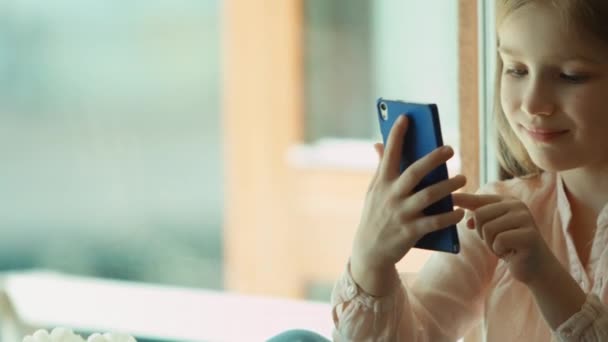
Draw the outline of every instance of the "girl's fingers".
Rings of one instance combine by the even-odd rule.
[[[417,192],[406,200],[406,205],[410,211],[418,213],[424,210],[425,208],[434,203],[449,195],[455,191],[463,187],[466,183],[466,177],[462,175],[458,175],[454,177],[437,183]]]
[[[512,229],[499,233],[494,240],[491,249],[497,256],[502,258],[511,254],[517,253],[519,251],[526,249],[526,245],[530,237],[527,230],[523,229]]]
[[[486,243],[489,248],[492,248],[495,239],[497,235],[508,230],[520,228],[523,222],[513,215],[509,215],[506,213],[502,215],[487,222],[481,227],[481,231],[480,236]]]
[[[381,143],[374,143],[374,148],[379,158],[379,163],[370,183],[368,188],[368,192],[370,191],[376,182],[377,179],[380,172],[380,169],[382,161],[384,150],[384,145]]]
[[[475,210],[486,205],[493,203],[499,202],[504,198],[498,195],[473,194],[465,193],[458,193],[453,195],[453,201],[454,205],[458,206],[465,209],[471,210]]]
[[[457,224],[464,216],[464,209],[456,209],[456,210],[441,214],[429,216],[423,216],[416,219],[409,225],[405,229],[413,229],[415,234],[419,238],[429,233],[448,227],[448,226]]]
[[[489,222],[499,217],[504,215],[509,212],[510,206],[503,202],[495,202],[482,207],[474,211],[472,216],[474,220],[475,227],[477,230],[481,238],[484,239],[484,226]]]
[[[400,170],[399,170],[404,139],[408,126],[408,121],[406,115],[401,115],[395,122],[391,129],[388,137],[386,147],[384,150],[383,157],[380,164],[380,176],[391,179],[399,175]]]
[[[452,148],[448,146],[444,146],[437,149],[420,159],[414,162],[404,171],[396,182],[396,186],[399,192],[404,195],[410,194],[417,184],[418,185],[422,179],[439,166],[444,163],[454,155],[454,152]]]
[[[374,148],[376,152],[378,155],[380,161],[382,160],[384,151],[384,145],[381,143],[375,143],[374,146]]]

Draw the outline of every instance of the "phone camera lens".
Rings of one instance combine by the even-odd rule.
[[[387,107],[386,103],[382,102],[381,102],[379,106],[380,108],[380,113],[383,120],[387,120],[388,118],[388,114]]]

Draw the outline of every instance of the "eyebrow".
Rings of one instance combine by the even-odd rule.
[[[513,56],[519,56],[520,54],[511,48],[500,45],[499,45],[497,49],[499,53],[508,55]]]
[[[570,61],[580,61],[593,64],[604,64],[600,60],[583,55],[576,54],[574,55],[558,55],[557,57]],[[499,53],[507,55],[514,57],[521,57],[522,54],[518,51],[507,46],[499,45],[497,49]]]

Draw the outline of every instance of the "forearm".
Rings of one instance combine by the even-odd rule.
[[[528,286],[535,298],[537,304],[544,318],[552,329],[555,330],[563,323],[575,314],[580,311],[586,300],[586,295],[568,272],[562,266],[557,259],[553,259]]]

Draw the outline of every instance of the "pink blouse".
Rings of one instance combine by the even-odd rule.
[[[348,267],[335,286],[332,295],[333,318],[335,324],[334,339],[338,341],[456,341],[481,322],[481,341],[608,341],[608,252],[606,248],[608,237],[608,204],[603,208],[597,220],[597,227],[587,266],[581,263],[570,233],[571,210],[561,178],[557,174],[546,172],[538,176],[493,183],[483,187],[480,193],[492,193],[516,197],[527,204],[545,240],[556,256],[588,296],[583,308],[553,332],[544,320],[529,289],[511,276],[505,263],[492,254],[474,230],[468,230],[462,223],[458,228],[461,245],[460,255],[435,252],[418,275],[413,285],[409,287],[402,281],[397,280],[390,295],[383,297],[373,297],[363,292],[353,280]]]

